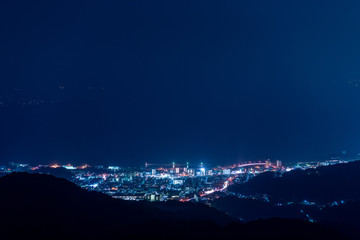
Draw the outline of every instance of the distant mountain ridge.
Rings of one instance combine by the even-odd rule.
[[[360,200],[360,191],[358,191],[360,184],[360,161],[346,163],[323,167],[319,167],[315,169],[300,170],[296,170],[285,173],[279,178],[276,173],[268,172],[258,175],[244,184],[236,184],[229,187],[229,191],[239,194],[251,195],[254,194],[267,194],[272,201],[285,202],[300,202],[305,200],[308,201],[322,203],[328,203],[332,201],[351,200]]]

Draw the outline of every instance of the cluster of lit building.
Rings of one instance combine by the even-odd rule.
[[[116,198],[127,200],[138,200],[161,201],[171,200],[186,201],[210,201],[214,199],[228,194],[227,189],[231,184],[238,183],[243,183],[260,173],[268,171],[275,171],[281,173],[299,168],[303,169],[308,168],[314,168],[320,166],[341,163],[345,161],[341,160],[331,160],[321,162],[304,162],[284,165],[279,160],[272,162],[269,160],[257,162],[248,162],[224,166],[208,167],[201,163],[198,165],[191,165],[187,162],[183,164],[176,163],[166,164],[160,164],[146,163],[142,168],[132,168],[116,166],[91,166],[87,165],[75,166],[70,164],[64,165],[55,164],[49,165],[30,166],[26,164],[13,164],[10,166],[0,166],[0,175],[8,174],[13,171],[23,171],[54,174],[54,170],[61,170],[71,174],[67,179],[72,181],[81,187],[89,190],[102,192]]]
[[[47,165],[30,166],[26,164],[14,164],[10,167],[0,167],[0,171],[4,174],[14,171],[22,171],[47,173],[56,175],[54,171],[48,171],[54,169],[71,172],[71,181],[83,188],[108,194],[115,198],[127,200],[139,200],[162,201],[170,200],[187,201],[206,201],[216,197],[220,194],[226,194],[227,187],[233,183],[239,183],[244,182],[256,175],[265,171],[286,171],[279,160],[273,164],[269,161],[262,162],[250,162],[226,166],[206,167],[202,162],[198,165],[192,165],[188,162],[184,164],[179,164],[174,162],[170,164],[160,164],[146,163],[142,168],[125,168],[118,166],[91,166],[87,165],[75,166],[70,164],[64,165],[55,164]]]

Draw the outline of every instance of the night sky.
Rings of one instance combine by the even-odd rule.
[[[1,0],[0,8],[0,164],[11,162],[44,163],[48,162],[132,165],[139,165],[145,162],[201,162],[219,164],[269,159],[287,161],[310,160],[342,151],[357,153],[360,147],[360,1],[208,1],[134,1],[29,1]]]

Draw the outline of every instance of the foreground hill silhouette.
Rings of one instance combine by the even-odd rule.
[[[27,171],[26,172],[30,173],[34,173],[49,174],[59,178],[63,178],[67,180],[71,181],[74,176],[74,175],[71,171],[66,169],[67,168],[61,167],[56,168],[46,167],[42,167],[40,168],[35,170]]]
[[[321,238],[332,239],[343,239],[345,238],[329,228],[299,220],[275,219],[256,221],[244,224],[214,209],[203,205],[190,203],[186,204],[169,202],[165,208],[163,202],[160,206],[156,203],[122,201],[97,192],[89,192],[78,187],[69,181],[44,174],[14,173],[0,178],[0,208],[1,216],[0,227],[1,239],[122,239],[144,238],[149,239],[216,239],[222,238],[249,239],[317,239]]]
[[[360,161],[323,167],[319,167],[315,169],[300,170],[296,170],[285,173],[280,177],[276,173],[268,172],[258,175],[244,184],[236,184],[229,187],[229,191],[239,194],[251,195],[256,194],[265,194],[269,195],[271,200],[275,202],[300,202],[305,200],[320,203],[328,203],[333,201],[350,200],[360,200],[360,191],[358,191],[360,184]]]

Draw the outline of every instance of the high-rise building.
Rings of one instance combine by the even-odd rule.
[[[270,159],[267,159],[265,163],[266,163],[265,167],[267,168],[271,167],[271,164]]]
[[[282,162],[279,160],[277,160],[276,163],[276,167],[278,168],[282,168]]]
[[[226,175],[230,175],[231,173],[231,169],[223,169],[223,174]]]

